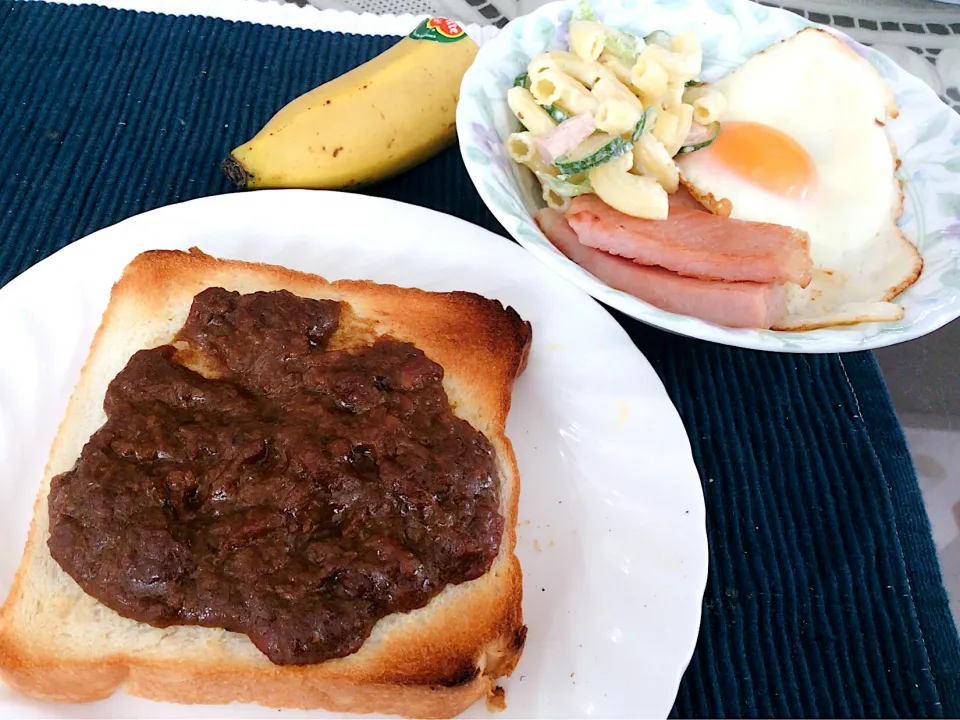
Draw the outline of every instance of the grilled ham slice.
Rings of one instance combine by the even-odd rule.
[[[770,328],[785,311],[785,289],[781,283],[731,282],[686,277],[659,267],[641,265],[626,259],[586,246],[561,213],[550,209],[543,209],[536,215],[536,221],[550,242],[566,256],[612,288],[628,293],[652,305],[667,311],[695,317],[724,326],[738,328]]]
[[[775,224],[750,222],[720,217],[695,206],[695,202],[684,190],[672,196],[669,217],[663,220],[649,220],[632,217],[610,207],[594,194],[582,195],[574,199],[565,217],[583,245],[628,259],[639,265],[661,267],[683,276],[707,280],[734,282],[779,283],[792,282],[804,287],[810,282],[812,266],[807,232]]]

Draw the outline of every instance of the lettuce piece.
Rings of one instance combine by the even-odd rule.
[[[571,21],[596,21],[597,17],[592,8],[585,0],[581,0],[571,16]]]
[[[606,50],[617,56],[621,60],[629,66],[635,64],[639,53],[644,49],[645,45],[643,40],[634,36],[618,31],[606,28],[606,33],[604,46]]]
[[[540,181],[552,191],[558,195],[566,197],[573,197],[584,194],[594,192],[585,174],[580,182],[573,182],[540,172],[535,173]]]

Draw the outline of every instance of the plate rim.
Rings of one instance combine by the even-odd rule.
[[[641,362],[649,376],[649,389],[659,393],[664,410],[673,414],[667,419],[675,425],[676,453],[690,469],[689,493],[696,479],[696,506],[689,511],[703,521],[697,523],[696,549],[692,541],[682,555],[686,561],[697,561],[687,581],[692,606],[695,598],[695,613],[690,611],[683,646],[689,650],[677,652],[677,664],[670,702],[662,714],[665,718],[675,702],[680,684],[696,650],[703,616],[703,600],[709,576],[709,541],[707,533],[705,499],[691,444],[679,411],[650,362],[615,318],[582,289],[556,278],[567,295],[587,312],[609,324],[611,332],[619,335]],[[176,218],[185,206],[213,205],[209,212],[225,215],[232,204],[244,203],[248,207],[252,193],[226,193],[188,200],[147,210],[99,229],[67,245],[33,265],[0,288],[0,308],[9,302],[16,303],[18,295],[28,295],[30,284],[41,282],[43,275],[58,264],[73,260],[95,248],[96,244],[147,220],[159,225],[166,223],[176,228]],[[420,206],[379,197],[347,192],[308,190],[262,190],[253,193],[258,202],[272,203],[271,198],[280,196],[304,203],[314,212],[326,201],[317,202],[318,194],[330,199],[330,206],[348,216],[354,204],[380,206],[381,212],[370,213],[376,218],[389,218],[391,208],[422,218],[422,225],[430,225],[431,218],[460,227],[465,232],[454,236],[458,243],[461,237],[473,235],[498,244],[498,250],[518,258],[530,254],[509,239],[460,218]],[[64,408],[76,381],[67,377],[64,381],[67,397],[62,399]],[[48,452],[51,438],[45,436],[37,441],[43,453]],[[305,234],[322,235],[322,228],[304,228]],[[97,328],[103,307],[96,307],[93,323]],[[107,299],[110,287],[99,288]],[[62,416],[54,418],[56,428],[62,420]],[[81,348],[82,358],[86,358],[86,348]],[[534,260],[522,260],[539,266]],[[548,272],[552,282],[556,275]],[[133,254],[144,251],[139,247]]]

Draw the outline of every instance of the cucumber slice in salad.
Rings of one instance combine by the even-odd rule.
[[[570,118],[569,115],[554,105],[544,105],[543,108],[554,121],[559,124]]]
[[[575,197],[582,194],[593,192],[590,182],[585,176],[579,175],[571,177],[566,180],[540,172],[535,173],[543,184],[556,194],[566,197]]]
[[[639,139],[648,128],[652,128],[653,120],[655,117],[656,108],[653,106],[649,106],[644,110],[642,115],[632,132],[631,138],[632,142],[637,142]]]
[[[598,134],[590,137],[568,155],[556,159],[554,163],[563,176],[566,177],[583,172],[611,161],[632,150],[632,143],[619,136],[606,134]]]
[[[677,154],[684,154],[697,151],[706,147],[713,143],[719,135],[721,131],[721,125],[718,121],[705,126],[694,123],[689,134],[680,148]]]

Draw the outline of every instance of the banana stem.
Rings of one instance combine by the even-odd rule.
[[[222,162],[220,168],[223,174],[239,188],[244,189],[252,178],[251,174],[247,171],[243,164],[239,161],[231,154]]]

